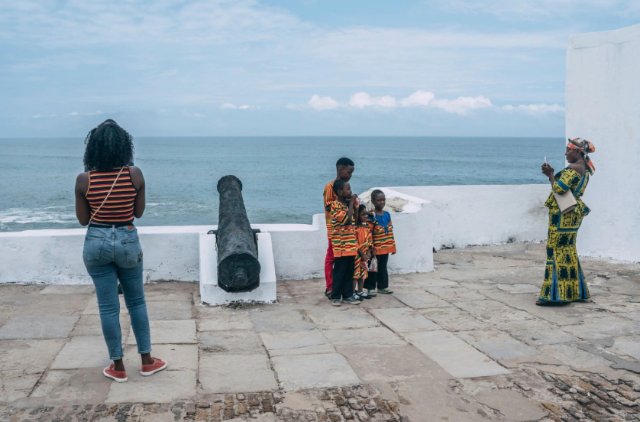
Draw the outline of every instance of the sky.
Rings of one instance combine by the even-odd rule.
[[[57,0],[0,0],[0,137],[59,137],[82,136],[102,121],[112,117],[135,136],[564,136],[564,94],[566,46],[572,34],[609,30],[640,23],[640,0],[151,0],[147,1]]]

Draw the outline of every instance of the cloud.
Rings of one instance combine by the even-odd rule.
[[[443,110],[450,113],[460,114],[462,115],[472,110],[491,108],[493,105],[490,99],[483,96],[477,96],[475,97],[458,97],[454,99],[438,99],[434,100],[432,106]]]
[[[391,108],[395,108],[397,105],[396,98],[389,96],[374,97],[369,94],[365,92],[359,92],[352,95],[349,101],[349,106],[356,108],[362,108],[374,106],[378,107]]]
[[[357,109],[373,108],[384,109],[409,108],[424,108],[439,109],[449,113],[460,114],[465,114],[470,111],[480,109],[494,107],[489,98],[482,96],[471,97],[467,96],[463,96],[451,99],[438,99],[432,91],[417,90],[408,96],[399,100],[392,96],[387,95],[379,96],[374,96],[366,92],[358,92],[352,95],[347,103],[342,104],[331,97],[315,95],[311,97],[307,104],[311,108],[317,110],[333,109],[343,107]],[[301,108],[290,105],[289,108]]]
[[[220,108],[224,109],[233,110],[247,110],[254,109],[257,107],[251,105],[243,104],[237,105],[233,103],[227,102],[222,104],[221,104]]]
[[[535,104],[513,105],[508,105],[502,106],[502,109],[509,112],[518,112],[535,115],[536,114],[563,113],[565,112],[565,108],[558,104],[543,104]]]
[[[419,90],[405,98],[400,101],[400,104],[404,107],[427,106],[432,102],[435,97],[435,93],[428,91]]]
[[[436,0],[437,5],[442,9],[465,13],[487,15],[492,15],[502,19],[520,19],[528,21],[547,17],[554,18],[568,16],[573,17],[584,14],[607,16],[636,16],[640,13],[640,9],[637,0],[519,0],[515,1],[495,0]]]
[[[73,111],[69,113],[68,112],[68,116],[75,117],[94,116],[97,116],[105,114],[104,112],[98,110],[98,111],[87,112],[83,112]]]
[[[325,110],[334,109],[340,107],[340,104],[335,100],[329,96],[325,96],[313,95],[308,102],[308,106],[316,110]]]

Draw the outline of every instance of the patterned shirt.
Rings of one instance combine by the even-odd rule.
[[[334,179],[325,185],[323,193],[323,197],[325,218],[328,234],[330,237],[331,219],[331,203],[337,199],[333,187]]]
[[[338,200],[334,200],[330,205],[331,223],[331,233],[330,238],[334,255],[337,258],[357,255],[358,246],[357,243],[355,226],[353,223],[353,218],[349,219],[347,215],[348,213],[348,206]]]
[[[396,252],[396,245],[393,232],[393,226],[390,214],[385,210],[382,215],[376,215],[373,221],[373,243],[376,251],[376,255],[382,255]]]

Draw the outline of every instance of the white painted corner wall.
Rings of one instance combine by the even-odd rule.
[[[388,204],[400,203],[405,211],[392,213],[398,252],[389,259],[390,273],[428,272],[433,270],[433,248],[438,249],[444,246],[462,247],[471,245],[504,243],[514,241],[540,241],[545,239],[547,214],[543,204],[549,192],[548,185],[506,185],[502,186],[445,186],[384,188]],[[0,233],[0,282],[71,284],[91,283],[82,261],[82,251],[85,229],[67,229],[63,230],[40,230]],[[144,252],[144,272],[146,281],[176,280],[181,281],[199,281],[199,236],[216,226],[163,226],[151,227],[139,226],[138,230]],[[312,224],[266,224],[252,226],[270,234],[275,262],[277,280],[324,278],[324,258],[328,244],[324,216],[318,214],[313,216]]]
[[[581,137],[592,141],[597,149],[592,158],[597,167],[583,199],[593,212],[585,219],[578,238],[578,249],[581,254],[640,262],[640,164],[640,80],[640,24],[613,31],[581,34],[571,37],[567,54],[566,95],[566,137]]]

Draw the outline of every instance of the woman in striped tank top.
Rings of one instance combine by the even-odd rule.
[[[133,138],[111,118],[90,131],[85,141],[86,147],[84,158],[85,172],[78,175],[75,188],[76,215],[81,225],[88,226],[83,252],[83,260],[95,287],[103,334],[112,364],[102,371],[105,376],[117,382],[124,382],[128,380],[123,362],[122,339],[119,318],[120,307],[118,295],[118,281],[122,287],[142,363],[140,373],[146,377],[166,368],[168,363],[151,356],[151,344],[149,322],[143,287],[143,254],[133,220],[142,216],[145,206],[145,183],[141,170],[131,165],[133,157]]]

